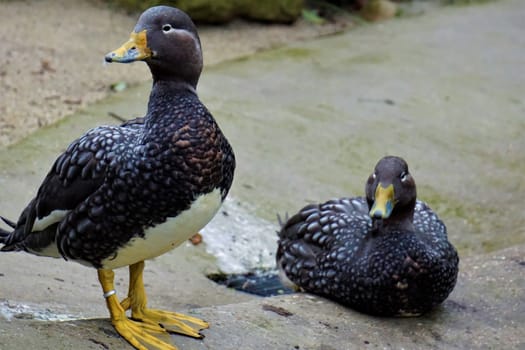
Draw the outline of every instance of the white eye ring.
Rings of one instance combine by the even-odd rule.
[[[165,24],[162,26],[162,30],[166,33],[172,30],[174,28],[169,24]]]
[[[375,179],[376,178],[376,174],[375,171],[372,175],[372,178]]]
[[[408,178],[409,174],[405,172],[403,172],[400,177],[401,182],[405,182]]]

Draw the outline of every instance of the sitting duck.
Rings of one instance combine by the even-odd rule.
[[[456,250],[448,240],[445,225],[426,204],[416,199],[416,185],[405,161],[400,157],[388,156],[381,159],[368,179],[365,189],[366,197],[343,198],[331,200],[324,203],[307,205],[283,224],[280,232],[276,259],[282,278],[302,290],[326,297],[364,313],[381,316],[417,316],[427,312],[445,300],[454,288],[457,279],[459,259]]]

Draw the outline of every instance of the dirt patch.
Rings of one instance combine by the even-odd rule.
[[[0,146],[4,146],[15,142],[42,126],[50,124],[110,94],[112,84],[122,81],[132,85],[149,80],[150,76],[146,66],[141,64],[131,69],[123,65],[103,66],[103,56],[126,40],[135,23],[137,16],[119,12],[98,1],[73,2],[64,0],[44,0],[40,1],[16,1],[0,2],[0,40],[3,44],[3,53],[0,57]],[[294,41],[337,32],[350,25],[350,20],[346,18],[319,27],[300,20],[293,25],[267,25],[237,21],[221,27],[207,26],[199,27],[205,58],[205,65],[209,65]]]

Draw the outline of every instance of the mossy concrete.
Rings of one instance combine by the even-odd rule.
[[[188,244],[147,264],[145,278],[152,306],[189,311],[210,320],[212,325],[203,341],[172,337],[184,349],[262,349],[435,348],[523,348],[524,294],[525,218],[522,213],[525,164],[525,80],[525,8],[520,0],[504,0],[482,5],[446,8],[422,17],[395,20],[381,25],[367,26],[340,35],[304,42],[205,69],[199,88],[200,96],[218,120],[237,153],[238,167],[230,198],[245,211],[226,210],[221,225],[216,220],[206,229],[233,241],[229,227],[245,228],[258,246],[257,236],[264,236],[269,245],[274,242],[277,213],[294,212],[307,203],[338,196],[362,194],[366,178],[378,159],[387,154],[397,154],[407,159],[417,183],[419,198],[428,202],[447,224],[451,241],[459,248],[461,257],[459,285],[442,307],[421,319],[374,319],[321,299],[303,295],[261,299],[222,288],[207,280],[204,273],[216,271],[219,258],[209,254],[212,239],[197,247]],[[45,259],[21,253],[0,255],[0,313],[11,320],[0,319],[0,348],[82,349],[126,347],[110,328],[94,270],[59,260]],[[87,128],[104,123],[117,123],[107,112],[132,118],[143,115],[150,84],[126,90],[60,123],[41,130],[16,145],[0,150],[0,213],[13,219],[33,195],[56,155]],[[51,320],[53,315],[97,318],[62,323],[27,319],[41,315]],[[264,303],[283,308],[293,313],[288,318],[261,308]],[[118,271],[119,293],[125,292],[127,281],[125,269]]]

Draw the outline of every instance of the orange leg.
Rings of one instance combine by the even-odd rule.
[[[114,272],[111,270],[99,269],[98,274],[99,280],[103,290],[106,301],[107,307],[109,311],[112,324],[118,333],[134,347],[139,350],[157,349],[160,350],[178,350],[175,346],[162,341],[157,338],[159,336],[167,336],[168,332],[157,324],[138,322],[130,319],[126,316],[126,312],[119,302],[114,289]]]
[[[144,261],[129,266],[130,276],[130,282],[129,286],[128,297],[121,302],[122,309],[131,309],[132,315],[132,319],[156,326],[160,325],[169,332],[178,333],[197,338],[203,338],[199,331],[209,327],[208,323],[195,317],[173,312],[154,309],[150,309],[146,307],[147,299],[144,287],[143,279]]]

